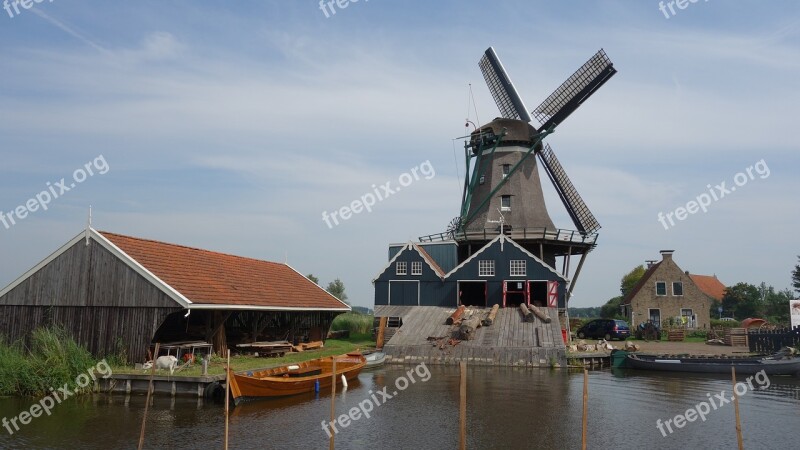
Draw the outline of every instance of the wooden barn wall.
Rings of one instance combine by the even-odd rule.
[[[101,357],[118,352],[120,344],[132,361],[143,361],[147,354],[147,350],[156,331],[160,325],[169,314],[181,310],[177,308],[135,308],[58,306],[48,307],[16,305],[12,306],[0,305],[0,334],[8,341],[24,340],[28,344],[31,331],[40,327],[59,326],[65,328],[78,343],[86,347],[93,355]]]
[[[98,306],[176,308],[177,303],[92,239],[88,247],[82,239],[65,252],[28,278],[0,299],[0,304],[7,305],[64,306]]]

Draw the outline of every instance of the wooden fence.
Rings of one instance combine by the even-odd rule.
[[[785,346],[794,347],[800,345],[800,326],[793,329],[788,328],[772,330],[756,330],[748,332],[749,348],[750,352],[754,352],[768,354],[776,352]]]

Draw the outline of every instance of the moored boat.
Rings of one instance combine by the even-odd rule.
[[[386,355],[385,353],[377,351],[366,355],[366,368],[370,368],[377,367],[383,365],[385,361]]]
[[[348,381],[356,378],[366,364],[366,358],[358,352],[344,355],[326,357],[304,362],[282,366],[260,371],[249,371],[241,373],[233,373],[230,369],[228,375],[232,397],[236,406],[245,400],[263,397],[274,397],[295,395],[314,391],[318,382],[320,389],[330,388],[334,378],[338,384],[342,383],[342,374]],[[336,373],[334,377],[333,370],[334,357],[336,362]]]
[[[630,354],[626,356],[627,367],[645,370],[677,372],[704,373],[730,373],[733,366],[738,374],[753,374],[763,371],[768,375],[781,375],[800,376],[800,358],[794,357],[757,357],[735,358],[707,357],[670,357],[651,355]]]

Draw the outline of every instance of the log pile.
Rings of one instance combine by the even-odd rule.
[[[474,339],[476,330],[481,326],[481,320],[477,317],[472,317],[468,319],[463,321],[459,327],[457,336],[461,340],[470,340]]]
[[[531,312],[537,317],[545,323],[547,324],[551,323],[551,319],[545,310],[539,308],[533,305],[529,306]]]
[[[499,305],[495,304],[487,315],[482,321],[482,325],[485,326],[491,326],[493,323],[495,319],[499,309]]]
[[[452,325],[457,321],[459,321],[465,310],[465,306],[461,305],[446,320],[446,325]]]

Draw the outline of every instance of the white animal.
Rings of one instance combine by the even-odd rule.
[[[177,361],[178,361],[176,357],[171,355],[166,356],[161,356],[157,358],[155,364],[157,369],[169,369],[171,376],[177,367]]]

